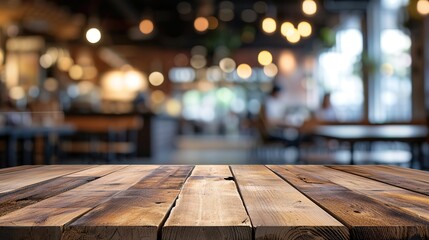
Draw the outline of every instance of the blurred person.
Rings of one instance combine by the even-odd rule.
[[[325,93],[327,94],[324,94],[320,108],[315,112],[315,117],[316,117],[318,121],[337,121],[337,118],[334,107],[333,106],[331,100],[331,94],[329,93]]]
[[[261,121],[261,134],[265,141],[280,141],[288,145],[291,141],[294,141],[297,136],[295,128],[290,128],[289,124],[285,121],[286,105],[284,101],[281,97],[282,89],[279,85],[274,85],[270,93],[265,100],[265,104],[262,106],[261,111],[260,117]],[[293,134],[289,134],[292,132],[289,130],[293,130]]]
[[[266,124],[270,127],[271,127],[284,123],[285,111],[285,103],[282,101],[281,96],[282,88],[278,85],[275,84],[272,88],[270,93],[268,97],[266,98],[265,103],[265,111],[262,113],[266,115],[265,116]]]

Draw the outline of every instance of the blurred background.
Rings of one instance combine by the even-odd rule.
[[[260,1],[178,0],[172,1],[138,0],[0,0],[0,154],[2,167],[30,164],[118,163],[205,164],[291,163],[304,164],[393,164],[425,169],[429,152],[427,144],[427,120],[429,105],[429,0],[282,0]]]

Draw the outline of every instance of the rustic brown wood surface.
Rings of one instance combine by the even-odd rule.
[[[0,239],[15,240],[65,240],[80,239],[84,240],[185,239],[340,239],[378,240],[389,239],[429,239],[429,172],[386,166],[291,166],[287,165],[193,166],[115,165],[51,165],[47,166],[24,166],[0,170]]]
[[[429,176],[427,172],[403,168],[399,168],[390,166],[373,166],[370,168],[363,166],[331,166],[335,169],[344,171],[379,181],[406,189],[424,194],[429,196]]]
[[[348,229],[342,224],[319,207],[289,184],[277,176],[264,166],[231,166],[232,170],[250,217],[255,228],[255,239],[348,239]]]
[[[162,239],[169,240],[206,240],[215,239],[236,240],[240,239],[247,240],[252,240],[252,230],[250,221],[233,180],[232,175],[228,166],[197,166],[185,184],[184,188],[180,194],[177,202],[163,228],[162,235]]]
[[[330,180],[324,176],[322,167],[314,166],[268,166],[271,169],[288,181],[293,179],[295,188],[301,191],[323,208],[350,228],[350,234],[352,239],[378,239],[382,240],[399,239],[429,239],[429,222],[418,215],[403,211],[399,208],[371,198],[354,190]],[[337,186],[334,192],[330,191],[331,187],[330,185],[326,191],[324,187],[325,182],[329,182]],[[323,181],[314,181],[306,176],[317,175],[319,179],[323,179]],[[309,183],[312,185],[319,185],[318,189],[314,188],[308,189],[304,188]],[[386,191],[389,191],[389,184]]]

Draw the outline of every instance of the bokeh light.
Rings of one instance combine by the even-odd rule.
[[[290,22],[285,22],[281,24],[280,30],[281,34],[285,37],[289,36],[289,35],[293,34],[294,29],[295,29],[294,25]]]
[[[272,78],[276,76],[278,72],[278,68],[277,67],[274,63],[271,63],[269,64],[265,66],[264,65],[263,71],[265,75]]]
[[[287,75],[295,71],[297,66],[296,58],[295,57],[293,53],[293,52],[284,50],[280,54],[280,56],[278,61],[278,65],[280,69],[280,72]]]
[[[236,64],[234,60],[230,58],[222,58],[219,63],[219,68],[220,66],[221,70],[227,73],[230,73],[234,71],[236,67]]]
[[[208,29],[213,30],[217,28],[219,24],[218,20],[217,18],[213,16],[209,16],[208,18],[207,16],[208,24],[209,22]]]
[[[166,97],[163,91],[159,90],[156,90],[152,92],[150,96],[150,99],[152,103],[158,105],[156,104],[161,104],[166,98]]]
[[[53,58],[48,54],[44,54],[40,57],[39,62],[42,67],[46,69],[52,66],[54,62]]]
[[[63,57],[59,58],[59,59],[57,63],[57,67],[62,71],[67,71],[73,66],[74,62],[72,58],[68,57]]]
[[[253,8],[257,13],[262,14],[266,13],[268,7],[266,2],[262,1],[258,1],[253,4]]]
[[[25,92],[23,88],[19,86],[14,86],[16,87],[12,87],[9,91],[9,97],[14,100],[18,100],[24,98],[25,96]]]
[[[99,29],[95,28],[90,28],[86,33],[86,35],[87,41],[93,44],[94,44],[100,41],[101,39],[101,33]]]
[[[301,37],[301,36],[297,29],[293,29],[290,34],[286,36],[286,38],[289,42],[294,44],[300,41]]]
[[[59,85],[57,80],[53,78],[47,78],[43,83],[43,87],[48,91],[53,92],[57,90]]]
[[[299,33],[302,37],[307,37],[311,35],[312,33],[312,26],[310,25],[311,24],[305,21],[303,21],[299,23],[297,29]]]
[[[244,22],[249,23],[255,22],[257,18],[257,14],[254,10],[250,9],[245,9],[241,14],[241,18]]]
[[[194,20],[194,27],[196,31],[201,32],[206,32],[209,27],[209,22],[207,18],[203,17],[199,17]]]
[[[237,74],[240,78],[245,79],[249,79],[252,74],[252,68],[247,64],[240,64],[237,68]]]
[[[139,27],[140,31],[144,34],[151,34],[153,32],[154,28],[154,23],[149,19],[144,19],[140,22]]]
[[[124,73],[124,81],[127,88],[132,91],[142,91],[146,89],[147,87],[147,81],[146,76],[142,73],[138,71],[134,70],[129,70]]]
[[[156,72],[152,72],[149,76],[149,81],[151,85],[156,86],[160,86],[164,81],[164,77],[162,73],[158,72],[154,71]]]
[[[276,21],[272,18],[265,18],[262,22],[262,28],[265,33],[270,34],[274,33],[276,31],[277,25]]]
[[[258,61],[261,65],[265,66],[271,63],[272,63],[273,57],[272,59],[272,54],[269,52],[265,50],[261,51],[258,55]]]
[[[417,9],[418,13],[423,14],[421,15],[425,15],[429,14],[429,1],[427,0],[419,0],[417,3]]]
[[[82,79],[83,75],[83,70],[81,66],[79,65],[72,65],[74,66],[70,67],[69,72],[69,77],[74,80],[78,80]]]
[[[192,67],[196,69],[200,69],[206,66],[207,62],[206,58],[204,56],[200,55],[195,55],[190,59],[190,63]]]
[[[314,15],[317,11],[317,5],[315,1],[313,0],[304,0],[302,4],[302,10],[305,14],[310,15]]]

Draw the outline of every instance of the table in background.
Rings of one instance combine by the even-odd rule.
[[[371,239],[377,240],[398,239],[429,239],[429,172],[389,166],[290,166],[286,165],[186,166],[128,165],[50,165],[46,166],[23,166],[0,170],[0,239],[43,239],[47,240],[88,239],[125,239],[129,240],[146,239],[184,239],[188,240],[221,239]]]
[[[421,152],[422,144],[428,140],[428,130],[426,126],[420,125],[332,125],[330,126],[316,126],[311,132],[311,134],[329,139],[333,139],[344,142],[350,143],[350,153],[351,155],[350,164],[354,165],[354,145],[358,142],[370,142],[383,141],[402,142],[410,144],[413,158],[412,156],[411,164],[417,159],[420,163],[422,168],[424,167],[424,163]]]
[[[75,131],[73,125],[63,124],[62,125],[42,126],[23,126],[17,127],[7,126],[0,129],[0,136],[4,138],[6,144],[5,151],[5,161],[7,161],[7,166],[11,167],[18,165],[17,153],[17,145],[19,139],[24,139],[29,140],[33,142],[33,149],[34,147],[34,139],[37,137],[42,137],[43,141],[43,156],[45,164],[51,164],[52,154],[53,156],[53,151],[56,147],[56,142],[52,141],[52,136],[59,137],[71,134]]]

